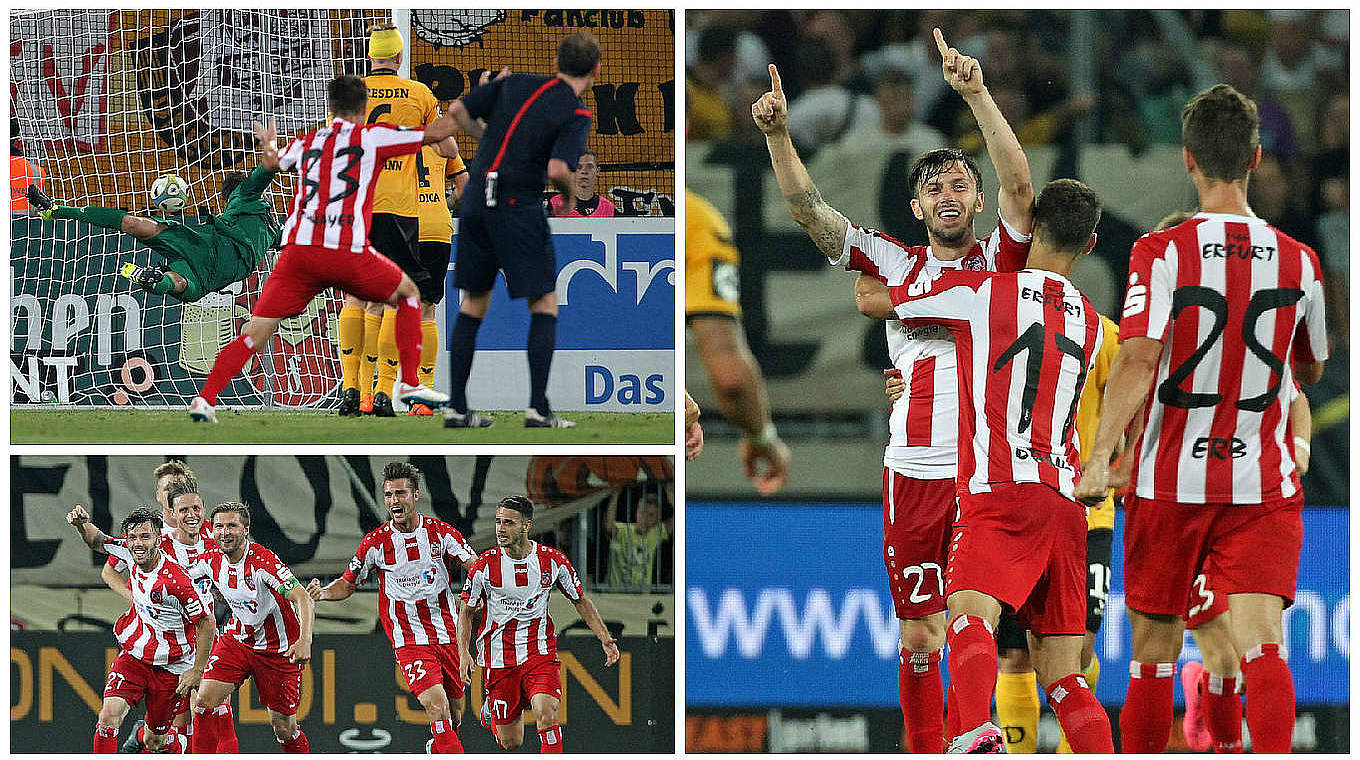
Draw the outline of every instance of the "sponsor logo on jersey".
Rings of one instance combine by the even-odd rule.
[[[1029,448],[1016,447],[1012,450],[1016,461],[1024,461],[1031,459],[1038,463],[1049,465],[1058,469],[1069,470],[1073,469],[1072,465],[1062,456],[1052,452],[1031,447]]]
[[[431,567],[425,570],[421,576],[425,583],[431,585],[435,583],[438,577],[437,568]]]
[[[1247,454],[1247,445],[1242,439],[1235,437],[1228,438],[1220,437],[1201,437],[1196,439],[1192,447],[1192,457],[1198,459],[1217,459],[1221,460],[1241,458]]]
[[[242,605],[251,615],[258,613],[258,603],[254,600],[246,600]]]

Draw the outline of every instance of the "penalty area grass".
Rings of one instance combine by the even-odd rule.
[[[674,440],[674,414],[653,412],[562,412],[560,416],[578,423],[574,429],[525,429],[523,411],[490,411],[496,425],[478,430],[443,428],[441,416],[414,416],[341,418],[332,411],[237,410],[218,407],[218,425],[190,421],[187,410],[88,409],[15,409],[10,412],[11,444],[56,444],[79,443],[122,444],[398,444],[672,444]]]

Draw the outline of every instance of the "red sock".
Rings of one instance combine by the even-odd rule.
[[[419,385],[419,365],[422,345],[421,313],[419,300],[413,297],[406,299],[397,306],[395,329],[400,364],[401,382],[409,386]]]
[[[1213,750],[1217,753],[1242,753],[1242,738],[1241,727],[1243,714],[1241,698],[1236,692],[1237,678],[1224,678],[1211,675],[1207,670],[1202,673],[1200,680],[1200,691],[1206,725],[1213,739]]]
[[[219,352],[199,394],[211,405],[215,405],[217,396],[226,385],[240,372],[254,352],[253,343],[247,335],[240,335]]]
[[[118,733],[116,728],[112,727],[97,725],[93,740],[93,754],[114,754],[118,752],[118,744],[117,739]]]
[[[950,622],[947,631],[949,654],[951,705],[958,712],[957,725],[961,732],[968,731],[991,720],[991,705],[997,674],[997,652],[994,631],[982,618],[969,615],[960,615]]]
[[[1121,752],[1125,754],[1160,754],[1167,748],[1173,721],[1173,685],[1174,663],[1143,664],[1135,660],[1130,662],[1130,678],[1125,701],[1120,713],[1119,722],[1121,730]]]
[[[304,732],[299,727],[291,738],[280,742],[285,753],[289,753],[302,754],[309,753],[309,742]]]
[[[451,720],[445,721],[435,721],[430,724],[433,740],[432,749],[434,753],[449,754],[464,754],[464,749]]]
[[[191,751],[196,754],[212,754],[218,751],[219,741],[218,728],[220,724],[215,718],[213,711],[201,706],[194,706],[192,720]]]
[[[239,750],[239,744],[234,725],[234,717],[229,703],[225,703],[216,708],[213,713],[217,728],[217,737],[216,753],[221,754],[237,754]]]
[[[899,655],[899,699],[903,712],[908,739],[908,752],[937,754],[942,743],[944,724],[944,698],[940,668],[941,652],[912,652],[902,649]]]
[[[554,725],[547,728],[538,729],[538,733],[540,737],[540,754],[559,754],[563,753],[563,743],[560,725]]]
[[[1245,713],[1254,753],[1290,753],[1292,746],[1292,735],[1295,722],[1295,690],[1288,664],[1281,657],[1279,644],[1262,644],[1248,651],[1242,659],[1242,672],[1247,701]]]
[[[1091,692],[1083,675],[1074,672],[1052,684],[1047,692],[1047,698],[1074,754],[1112,754],[1114,750],[1108,714]]]

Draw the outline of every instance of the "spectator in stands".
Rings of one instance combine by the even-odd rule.
[[[838,63],[830,45],[819,36],[800,39],[796,61],[802,77],[808,88],[788,105],[789,131],[799,151],[805,155],[812,154],[825,145],[836,141],[859,125],[878,121],[878,108],[872,98],[852,91],[842,82],[843,70],[838,69]]]
[[[738,31],[726,25],[714,24],[701,29],[698,34],[697,48],[686,73],[686,132],[689,139],[700,140],[716,140],[725,138],[731,133],[733,125],[731,99],[733,84],[732,77],[736,72]]]
[[[1222,80],[1256,101],[1260,123],[1260,139],[1263,152],[1275,153],[1287,162],[1293,160],[1298,150],[1293,122],[1288,110],[1272,93],[1262,90],[1260,65],[1246,46],[1235,42],[1226,42],[1211,48],[1211,56],[1214,60]]]
[[[42,167],[30,161],[23,155],[22,142],[18,137],[20,126],[17,116],[12,115],[10,121],[11,143],[11,161],[10,166],[11,188],[11,212],[32,210],[26,195],[29,185],[35,185],[40,189],[44,189],[46,174]]]
[[[1319,148],[1313,162],[1313,184],[1317,197],[1313,204],[1317,215],[1316,234],[1318,244],[1316,248],[1325,272],[1324,281],[1328,327],[1343,347],[1348,347],[1349,293],[1349,97],[1343,90],[1332,95],[1324,105],[1319,116]]]
[[[616,217],[616,207],[611,201],[596,192],[596,186],[599,173],[598,155],[588,148],[580,157],[577,170],[573,173],[572,188],[572,198],[568,199],[561,192],[550,199],[551,214],[556,217]],[[571,207],[566,213],[562,209],[570,203]]]
[[[606,582],[612,586],[643,587],[651,585],[659,547],[670,535],[674,517],[662,521],[659,497],[655,492],[647,493],[639,500],[632,523],[617,521],[619,502],[622,496],[622,491],[609,498],[604,530],[611,538]]]
[[[1317,12],[1302,10],[1273,10],[1266,13],[1270,22],[1270,41],[1262,66],[1262,85],[1265,90],[1273,93],[1287,106],[1300,133],[1312,133],[1312,120],[1315,115],[1314,105],[1320,76],[1325,70],[1342,68],[1345,64],[1344,58],[1318,40]]]
[[[1306,196],[1296,191],[1298,184],[1292,172],[1277,155],[1263,151],[1260,163],[1252,173],[1248,191],[1249,205],[1257,215],[1281,231],[1308,245],[1313,246],[1315,229],[1309,210],[1303,205],[1307,200]]]

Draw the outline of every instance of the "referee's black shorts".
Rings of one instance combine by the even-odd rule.
[[[461,216],[457,242],[454,285],[461,290],[477,293],[492,290],[497,271],[503,271],[510,298],[536,298],[555,291],[557,265],[546,215],[537,195],[530,197],[501,197],[497,208],[489,209],[482,204],[465,200]]]
[[[418,237],[418,218],[375,212],[371,218],[369,241],[373,248],[397,264],[400,269],[415,282],[421,293],[422,300],[426,300],[425,295],[430,277],[421,261]]]

